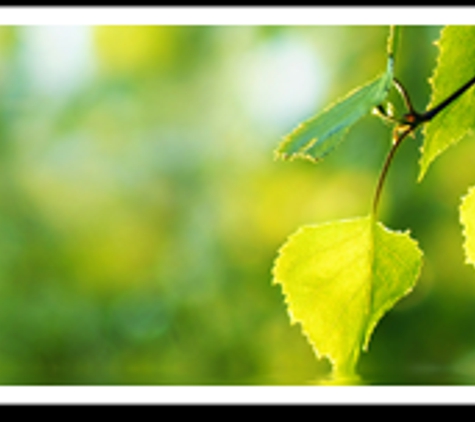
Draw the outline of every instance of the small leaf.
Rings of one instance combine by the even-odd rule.
[[[464,249],[467,264],[475,265],[475,187],[472,187],[462,199],[460,207],[460,218],[463,228],[464,240]]]
[[[276,152],[276,156],[283,159],[304,158],[314,161],[322,158],[339,144],[342,140],[350,126],[372,111],[372,109],[383,102],[387,95],[391,86],[393,74],[392,59],[389,59],[386,72],[371,82],[360,88],[355,90],[344,98],[309,120],[301,124],[288,135],[283,140]]]
[[[475,53],[475,26],[445,26],[442,31],[438,42],[439,54],[436,67],[430,82],[432,89],[432,96],[428,109],[438,104],[454,92],[473,77],[475,73],[475,68],[471,59]],[[450,146],[456,144],[475,127],[475,97],[472,87],[431,120],[423,129],[424,140],[420,162],[419,180],[423,179],[431,163]]]
[[[411,291],[419,275],[422,255],[415,242],[405,233],[391,232],[371,217],[359,218],[303,227],[290,237],[280,250],[273,269],[273,283],[281,285],[292,323],[300,323],[304,334],[318,357],[326,356],[332,361],[334,374],[340,377],[352,376],[361,350],[366,350],[372,333],[379,320],[399,299]]]

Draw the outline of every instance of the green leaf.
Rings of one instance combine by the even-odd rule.
[[[460,219],[463,227],[464,241],[464,248],[466,260],[466,263],[475,265],[475,187],[472,187],[462,199],[460,210]]]
[[[275,153],[278,158],[286,159],[303,158],[316,161],[322,158],[339,144],[343,139],[350,127],[384,101],[392,85],[393,73],[393,54],[396,47],[399,32],[397,28],[391,26],[387,47],[388,58],[386,71],[372,81],[351,92],[345,97],[312,118],[297,126],[289,135],[285,136]]]
[[[439,48],[439,54],[436,67],[430,82],[432,89],[432,96],[428,109],[437,105],[474,76],[475,70],[473,58],[475,54],[475,26],[445,26],[441,32],[440,38],[437,44]],[[431,120],[423,129],[424,139],[420,164],[419,181],[424,177],[431,163],[450,146],[456,144],[475,127],[475,97],[472,87]]]
[[[304,334],[318,357],[327,356],[333,364],[333,373],[339,377],[352,377],[361,350],[366,350],[372,333],[379,320],[399,299],[411,291],[419,275],[422,255],[415,241],[406,233],[390,231],[371,217],[359,218],[303,227],[290,237],[280,250],[273,269],[273,283],[281,285],[292,323],[300,323]]]
[[[397,50],[399,44],[400,34],[400,26],[396,26],[392,25],[390,29],[387,46],[387,51],[388,57],[394,57]]]

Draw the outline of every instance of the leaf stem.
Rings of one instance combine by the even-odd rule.
[[[395,136],[393,144],[387,156],[380,174],[375,192],[373,199],[373,205],[372,209],[373,217],[377,215],[378,208],[382,191],[390,165],[399,146],[406,137],[413,131],[414,127],[408,126],[399,136]]]
[[[408,93],[402,84],[398,79],[394,77],[393,82],[396,88],[402,97],[405,105],[410,114],[417,114],[413,106]]]
[[[433,118],[447,106],[461,95],[472,86],[475,82],[475,75],[467,82],[447,98],[439,104],[431,109],[420,115],[421,122],[429,121]]]
[[[408,111],[400,120],[395,119],[387,115],[381,105],[377,109],[378,113],[385,119],[398,123],[394,130],[393,140],[393,144],[387,156],[380,174],[373,200],[373,215],[376,216],[384,183],[386,179],[387,173],[396,151],[398,147],[407,136],[412,133],[423,123],[428,122],[471,87],[475,82],[475,75],[457,90],[440,103],[431,109],[419,114],[413,106],[408,93],[402,84],[398,79],[393,78],[393,83],[401,95]]]

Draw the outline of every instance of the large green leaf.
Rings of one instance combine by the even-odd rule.
[[[302,227],[286,241],[280,250],[273,269],[273,282],[281,285],[292,323],[300,323],[303,331],[318,357],[326,356],[332,361],[334,374],[339,377],[352,376],[361,350],[366,350],[372,333],[379,320],[399,299],[411,291],[420,271],[422,254],[413,240],[405,233],[390,231],[371,217],[366,217]]]
[[[475,26],[445,26],[438,41],[439,53],[437,64],[433,75],[430,81],[432,88],[432,96],[428,108],[434,107],[458,89],[475,75],[475,66],[473,58],[475,54]],[[450,146],[458,142],[475,127],[475,96],[472,87],[428,123],[424,128],[424,140],[420,164],[419,181],[423,178],[432,162]]]
[[[372,81],[351,92],[345,97],[312,118],[297,126],[289,135],[285,136],[276,151],[276,157],[284,159],[304,158],[314,161],[319,160],[337,146],[343,139],[350,127],[384,101],[392,85],[394,53],[398,38],[398,27],[391,27],[387,45],[387,62],[386,71]]]

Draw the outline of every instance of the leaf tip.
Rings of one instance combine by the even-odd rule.
[[[280,160],[285,161],[289,159],[289,154],[284,152],[281,152],[280,148],[274,150],[273,156],[275,162],[276,161]]]

